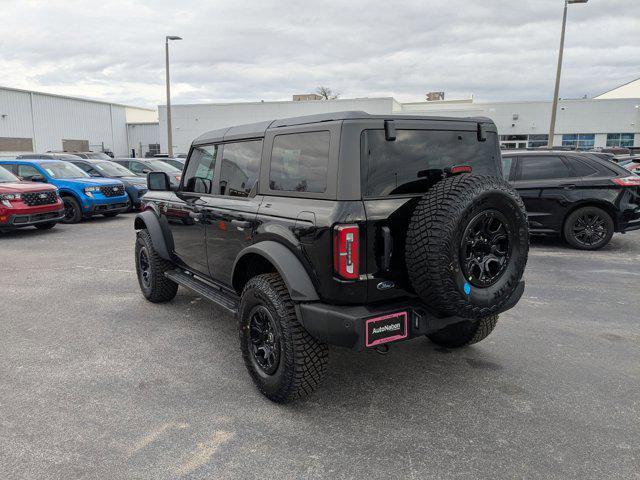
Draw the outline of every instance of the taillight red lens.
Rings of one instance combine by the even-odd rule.
[[[463,173],[472,173],[472,167],[467,165],[458,165],[450,168],[450,173],[453,175]]]
[[[640,176],[633,175],[633,176],[624,177],[620,178],[616,178],[610,179],[616,184],[622,186],[640,186]]]
[[[334,271],[336,275],[349,280],[357,279],[359,275],[359,227],[356,225],[339,225],[334,228],[334,245]]]

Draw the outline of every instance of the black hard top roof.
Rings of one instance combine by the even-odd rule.
[[[551,154],[554,155],[575,155],[582,156],[580,155],[593,156],[595,153],[595,156],[599,156],[599,152],[595,152],[576,150],[570,150],[554,149],[550,150],[544,149],[537,149],[533,150],[527,149],[522,149],[520,150],[503,150],[502,153],[503,156],[508,156],[523,155],[532,156],[547,155]]]
[[[362,111],[343,111],[278,119],[230,127],[206,132],[194,140],[193,144],[202,144],[223,141],[236,140],[246,138],[256,138],[263,137],[267,129],[334,121],[361,119],[404,120],[422,120],[477,123],[492,123],[491,119],[484,117],[445,117],[410,115],[372,115]]]

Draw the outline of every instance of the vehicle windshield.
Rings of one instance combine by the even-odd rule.
[[[171,174],[181,173],[182,171],[168,164],[163,161],[157,160],[151,160],[146,163],[150,166],[156,171],[160,171]]]
[[[87,178],[91,176],[75,165],[67,162],[47,162],[39,164],[47,173],[51,177],[55,179],[66,179]]]
[[[84,152],[84,155],[89,159],[104,160],[111,160],[111,157],[110,157],[104,153],[100,152]]]
[[[19,180],[17,177],[7,170],[0,165],[0,183],[19,182]]]
[[[164,162],[180,170],[184,167],[184,161],[179,160],[174,158],[175,159],[167,159],[161,160]]]
[[[91,164],[97,170],[109,177],[135,177],[136,175],[128,169],[121,165],[114,162],[109,161],[97,162]]]

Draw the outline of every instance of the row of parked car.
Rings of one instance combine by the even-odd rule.
[[[129,158],[113,159],[104,154],[95,152],[78,152],[74,153],[41,153],[20,155],[14,159],[0,159],[0,230],[33,226],[39,229],[50,229],[58,222],[75,223],[95,215],[113,217],[123,212],[139,210],[142,197],[147,191],[146,174],[153,171],[164,171],[175,186],[179,183],[184,159],[178,158]]]

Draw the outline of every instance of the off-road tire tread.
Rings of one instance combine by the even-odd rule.
[[[462,348],[479,342],[486,338],[494,329],[497,323],[499,315],[493,315],[481,319],[474,322],[472,329],[461,329],[459,325],[452,325],[440,331],[426,336],[434,343],[447,348]]]
[[[477,196],[488,189],[500,191],[509,196],[518,206],[524,216],[524,228],[528,237],[525,207],[520,197],[510,184],[498,177],[474,175],[457,175],[445,179],[435,184],[422,198],[416,206],[408,227],[405,253],[407,272],[416,292],[424,302],[442,314],[462,316],[468,318],[481,318],[489,316],[498,311],[509,298],[510,294],[501,295],[503,302],[497,302],[489,308],[470,305],[458,289],[448,270],[454,268],[449,259],[449,252],[452,248],[451,241],[456,238],[455,231],[458,226],[457,221]],[[506,284],[504,288],[512,293],[524,271],[528,250],[528,241],[523,260],[518,266],[517,280]]]
[[[254,382],[260,391],[274,402],[287,403],[310,395],[317,387],[326,375],[328,358],[328,346],[312,337],[301,324],[298,320],[294,304],[290,297],[288,289],[279,274],[275,273],[257,275],[248,281],[242,293],[239,315],[243,312],[243,304],[246,292],[251,289],[255,290],[273,305],[277,314],[275,318],[280,324],[282,335],[283,353],[280,360],[285,366],[283,380],[279,389],[275,394],[271,394],[263,389],[259,376],[253,371],[253,367],[248,356],[250,352],[243,347],[243,357]],[[245,319],[240,319],[240,340],[242,345],[244,341],[242,328],[245,328]]]
[[[145,297],[148,300],[154,303],[161,303],[171,300],[176,296],[178,288],[178,284],[167,278],[163,273],[176,267],[172,263],[160,257],[153,246],[152,237],[146,229],[138,230],[136,245],[140,240],[144,243],[147,249],[147,256],[150,263],[152,275],[152,287],[151,292],[147,294],[141,289]],[[136,249],[136,270],[137,268],[137,247]]]

